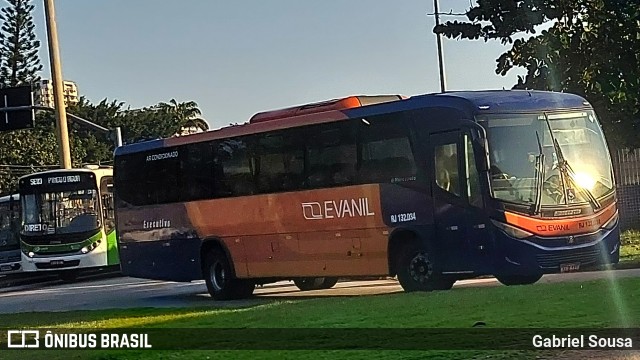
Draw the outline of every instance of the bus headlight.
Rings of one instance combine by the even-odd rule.
[[[507,224],[491,219],[491,222],[497,227],[503,231],[508,235],[515,238],[520,239],[528,238],[529,237],[533,236],[533,233],[526,231],[511,225]]]
[[[28,255],[27,253],[28,257],[33,258],[35,255],[35,253],[31,251],[30,253],[29,251]]]
[[[98,240],[98,241],[92,243],[84,247],[80,250],[82,254],[86,254],[92,251],[98,247],[100,245],[101,241],[102,240]]]

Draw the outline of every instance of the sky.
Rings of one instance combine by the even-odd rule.
[[[433,2],[429,0],[321,0],[232,0],[55,0],[63,77],[77,83],[81,95],[96,103],[103,99],[123,101],[134,109],[174,98],[179,101],[196,101],[212,130],[233,123],[243,123],[257,112],[354,95],[400,94],[409,96],[439,91],[436,39],[433,33]],[[498,41],[451,40],[444,38],[444,53],[447,90],[510,89],[524,70],[516,68],[504,77],[495,74],[495,59],[507,49]],[[40,58],[44,68],[42,78],[49,78],[49,62],[42,0],[34,0],[37,37],[41,40]],[[441,12],[463,12],[470,7],[470,0],[440,0]]]

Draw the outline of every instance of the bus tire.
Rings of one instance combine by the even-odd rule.
[[[496,279],[502,284],[507,286],[524,285],[528,285],[533,284],[542,278],[542,274],[533,274],[531,275],[495,275]]]
[[[255,289],[255,284],[253,281],[244,279],[235,279],[235,285],[236,299],[244,299],[252,296]]]
[[[444,277],[435,282],[434,290],[449,290],[453,287],[454,283],[458,280]]]
[[[76,281],[78,276],[78,270],[68,270],[64,271],[61,271],[58,275],[59,279],[63,281],[63,282],[70,283]]]
[[[432,253],[428,247],[420,245],[417,241],[411,241],[406,244],[400,249],[396,267],[398,280],[405,292],[425,291],[429,291],[441,289],[448,289],[453,285],[453,281],[448,281],[437,273],[435,264]]]
[[[294,284],[298,287],[300,291],[307,291],[323,289],[322,285],[323,286],[325,282],[325,277],[307,277],[303,278],[298,278],[293,280]]]
[[[227,257],[222,250],[215,248],[205,254],[203,261],[204,266],[203,271],[208,293],[216,300],[229,300],[245,298],[251,296],[255,288],[255,284],[249,280],[237,279],[234,275],[231,266]]]
[[[338,281],[338,278],[336,277],[325,277],[323,282],[321,285],[320,289],[329,289],[336,285]]]

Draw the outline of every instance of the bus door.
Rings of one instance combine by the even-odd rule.
[[[488,218],[483,210],[483,201],[480,189],[480,180],[476,165],[471,134],[468,130],[450,131],[430,134],[431,155],[430,159],[432,172],[431,183],[434,211],[434,219],[436,239],[433,243],[439,257],[443,260],[440,264],[443,272],[463,275],[472,273],[483,261],[484,254],[488,251]]]

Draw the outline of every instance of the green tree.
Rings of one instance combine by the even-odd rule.
[[[162,103],[138,109],[125,108],[124,103],[116,100],[110,101],[106,99],[97,104],[92,104],[84,98],[81,98],[78,104],[69,108],[69,112],[109,129],[120,127],[122,131],[123,143],[128,144],[148,140],[173,136],[190,121],[202,120],[191,115],[200,112],[176,103],[176,108],[167,108],[167,103]],[[72,146],[72,153],[85,153],[80,162],[87,163],[106,162],[112,160],[113,148],[113,142],[104,135],[93,132],[75,124],[71,120],[71,140],[77,139],[77,150]],[[178,109],[178,114],[170,109]],[[195,104],[193,101],[185,104]]]
[[[21,130],[0,134],[0,193],[14,191],[19,177],[33,172],[55,167],[58,162],[58,148],[55,132],[55,115],[48,112],[38,112],[35,129]],[[179,117],[157,104],[139,109],[125,108],[124,103],[116,100],[110,101],[106,99],[94,105],[85,98],[81,98],[78,104],[69,107],[68,112],[107,128],[112,129],[119,126],[122,130],[124,144],[172,136],[179,132],[184,123],[178,121]],[[114,143],[107,136],[87,129],[70,120],[70,142],[73,166],[91,163],[111,164],[113,160]]]
[[[38,72],[42,69],[37,52],[41,43],[36,39],[32,14],[34,7],[30,0],[7,0],[8,4],[0,10],[0,20],[2,24],[0,28],[0,87],[11,86],[27,85],[39,79]],[[54,164],[57,151],[54,133],[50,130],[53,124],[45,117],[39,115],[36,129],[14,131],[10,133],[0,133],[0,192],[14,191],[19,177],[35,171],[46,169],[48,164]]]
[[[194,127],[203,131],[209,130],[208,123],[200,117],[202,115],[197,103],[193,101],[181,102],[177,102],[176,99],[171,99],[168,103],[162,102],[157,105],[157,109],[165,112],[171,115],[177,123],[179,130]]]
[[[592,103],[599,115],[611,144],[627,146],[640,146],[640,139],[638,135],[640,114],[640,0],[479,0],[466,13],[468,21],[449,21],[433,29],[437,33],[441,33],[451,38],[470,39],[498,40],[505,44],[511,44],[511,48],[497,59],[496,74],[506,75],[514,67],[526,68],[527,74],[520,78],[513,88],[564,91],[582,95]],[[538,33],[536,27],[544,24],[548,28]]]
[[[0,139],[0,192],[4,193],[16,190],[17,180],[20,176],[26,175],[33,172],[44,170],[58,163],[58,149],[54,129],[55,123],[52,117],[43,114],[39,114],[36,121],[36,125],[33,129],[19,130],[1,134]]]
[[[39,80],[38,72],[42,70],[38,54],[40,43],[37,39],[34,31],[35,27],[32,14],[34,7],[30,0],[5,0],[10,4],[0,10],[0,19],[2,23],[0,30],[0,85],[11,87],[21,85],[27,85]]]

